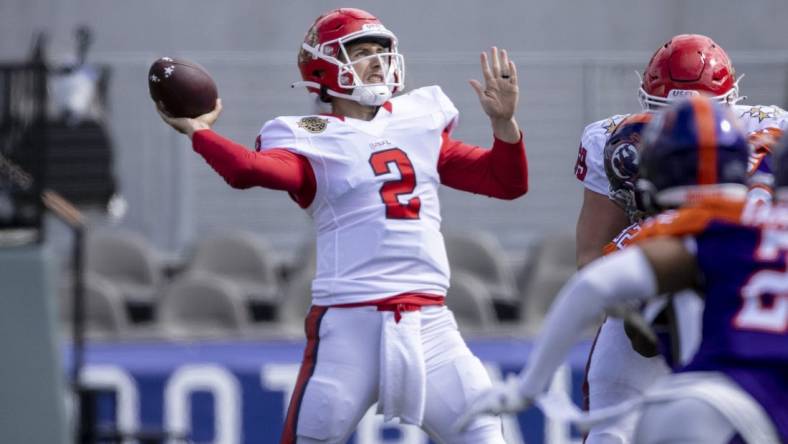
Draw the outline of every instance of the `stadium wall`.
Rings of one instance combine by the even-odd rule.
[[[4,0],[0,2],[0,60],[22,59],[28,53],[34,30],[49,33],[49,57],[54,60],[67,60],[73,49],[71,33],[75,25],[88,24],[95,32],[95,44],[89,59],[112,66],[110,125],[115,144],[115,170],[129,211],[120,225],[142,233],[171,255],[180,255],[198,235],[226,228],[252,229],[271,239],[286,255],[312,234],[309,219],[281,193],[262,190],[236,191],[229,188],[189,149],[187,141],[162,124],[153,110],[144,80],[150,62],[160,55],[183,56],[203,63],[216,78],[226,109],[216,129],[250,146],[263,121],[280,114],[304,114],[311,107],[304,91],[288,87],[296,79],[295,53],[305,31],[318,13],[336,6],[356,6],[375,12],[398,34],[407,62],[408,88],[439,83],[462,112],[456,137],[478,144],[490,144],[490,131],[467,79],[480,77],[477,53],[494,44],[510,49],[521,73],[522,100],[518,116],[525,130],[531,175],[530,195],[511,203],[442,190],[444,225],[447,230],[483,229],[494,233],[515,259],[520,249],[548,233],[573,231],[583,189],[572,175],[579,136],[585,124],[613,113],[636,110],[634,70],[642,68],[655,47],[671,35],[683,32],[708,33],[730,52],[739,71],[748,74],[741,87],[752,103],[785,104],[788,44],[782,32],[788,11],[780,0],[703,2],[558,1],[554,2],[500,1],[493,4],[468,0],[401,1],[313,2],[236,1],[231,3],[187,0],[121,2],[116,0]],[[54,225],[52,239],[65,250],[67,236]],[[109,223],[98,210],[92,214],[96,225]]]

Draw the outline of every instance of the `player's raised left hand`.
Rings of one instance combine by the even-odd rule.
[[[464,431],[473,421],[476,418],[483,415],[498,415],[506,413],[513,413],[518,412],[532,405],[533,401],[522,394],[521,389],[520,378],[513,374],[508,376],[504,382],[497,383],[477,397],[455,423],[454,428],[459,431]]]
[[[490,117],[497,137],[512,142],[519,140],[519,129],[513,118],[519,101],[519,90],[517,72],[515,65],[509,58],[506,50],[500,50],[496,47],[492,47],[490,57],[484,51],[480,57],[481,67],[484,80],[484,86],[477,80],[470,80],[470,85],[476,92],[485,113]]]
[[[514,63],[509,59],[507,51],[493,47],[489,59],[486,52],[481,53],[480,59],[482,72],[484,79],[484,86],[477,80],[470,80],[470,84],[478,95],[484,112],[492,119],[508,120],[513,117],[518,103],[519,95],[517,72]]]

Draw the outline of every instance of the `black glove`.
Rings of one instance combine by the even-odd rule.
[[[625,332],[630,341],[632,347],[636,352],[645,357],[650,358],[659,355],[659,346],[658,342],[651,339],[642,333],[641,329],[635,326],[631,320],[625,318],[624,325]]]

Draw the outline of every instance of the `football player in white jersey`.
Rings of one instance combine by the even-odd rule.
[[[700,94],[712,96],[713,100],[729,104],[746,133],[766,128],[787,128],[788,114],[777,106],[747,106],[739,104],[738,83],[732,63],[723,49],[708,37],[693,34],[676,36],[658,48],[646,67],[638,93],[639,99],[644,111],[657,109],[686,96]],[[603,151],[608,138],[617,126],[627,115],[615,115],[589,125],[584,130],[575,167],[576,177],[585,185],[583,201],[576,228],[577,262],[580,268],[602,255],[604,246],[638,220],[627,213],[612,197],[613,190],[605,171]],[[629,339],[620,324],[605,325],[596,340],[587,370],[586,405],[592,410],[616,404],[642,391],[653,382],[653,376],[665,371],[659,359],[647,359],[634,355],[635,351],[627,346]],[[592,429],[586,440],[586,444],[631,442],[635,419],[611,424],[602,424]],[[639,368],[626,368],[621,362],[639,363]]]
[[[498,418],[480,418],[464,432],[456,432],[451,425],[474,397],[492,385],[480,361],[470,352],[458,332],[454,318],[443,302],[449,284],[449,270],[440,225],[438,190],[439,184],[503,199],[515,199],[527,191],[527,166],[522,134],[514,117],[519,95],[516,69],[505,51],[493,50],[480,56],[484,82],[470,81],[491,121],[494,138],[492,150],[471,146],[450,138],[459,111],[437,86],[420,88],[392,98],[404,85],[404,59],[397,49],[397,38],[374,16],[362,10],[342,8],[320,15],[308,32],[297,59],[305,87],[331,108],[331,114],[273,118],[262,126],[255,153],[210,130],[222,107],[195,119],[162,118],[174,128],[190,136],[194,148],[231,185],[238,188],[258,186],[284,190],[313,217],[317,238],[317,272],[312,286],[313,304],[306,318],[306,350],[285,423],[281,443],[345,443],[366,411],[375,401],[386,420],[398,418],[401,422],[418,425],[439,443],[504,443]]]

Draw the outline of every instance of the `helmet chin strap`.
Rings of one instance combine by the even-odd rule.
[[[375,85],[373,86],[358,86],[354,88],[351,95],[359,104],[367,106],[380,106],[390,99],[392,94],[390,88],[384,85]]]
[[[337,92],[329,89],[326,91],[328,95],[349,100],[355,101],[362,105],[369,106],[380,106],[390,99],[392,95],[391,89],[387,86],[383,85],[361,85],[353,88],[352,94],[346,94]],[[300,86],[305,86],[319,88],[321,85],[315,82],[303,81],[291,83],[291,89]]]
[[[327,92],[331,96],[355,101],[360,104],[366,106],[380,106],[390,99],[392,95],[391,89],[387,86],[383,85],[361,85],[353,88],[352,94],[343,94],[329,89]]]

